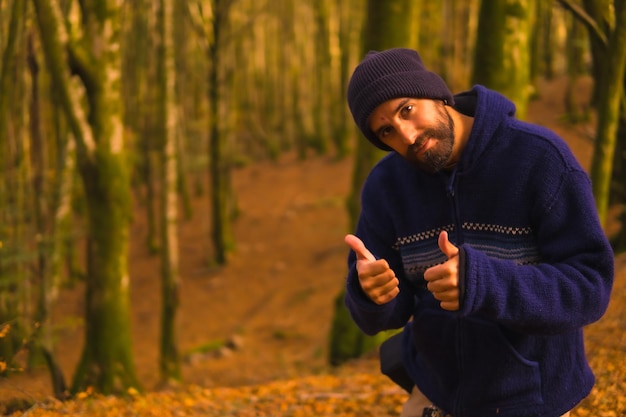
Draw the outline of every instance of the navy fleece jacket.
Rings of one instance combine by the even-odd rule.
[[[416,169],[393,151],[372,169],[362,189],[362,211],[355,233],[376,257],[386,259],[400,281],[400,294],[388,304],[376,305],[361,290],[355,267],[355,253],[349,252],[346,304],[358,326],[368,334],[404,326],[404,363],[419,389],[444,412],[460,417],[555,417],[569,411],[590,392],[595,380],[585,357],[582,327],[599,319],[607,308],[613,281],[614,257],[597,217],[589,179],[566,145],[553,131],[514,119],[515,105],[498,93],[477,85],[471,91],[455,96],[456,110],[474,117],[473,128],[460,160],[453,172],[430,174]],[[448,230],[451,242],[460,248],[461,310],[453,312],[443,310],[425,286],[424,270],[445,260],[436,241],[441,230]]]

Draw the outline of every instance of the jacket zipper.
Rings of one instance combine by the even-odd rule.
[[[451,208],[454,226],[456,239],[453,243],[457,246],[461,245],[462,243],[461,227],[456,199],[455,186],[457,170],[456,167],[452,172],[448,180],[447,187],[447,194],[450,201]]]
[[[457,203],[455,188],[457,169],[455,168],[450,175],[447,186],[447,194],[450,202],[453,221],[455,229],[455,239],[454,244],[457,246],[461,245],[463,241],[462,232]],[[456,348],[458,373],[459,377],[459,382],[463,380],[464,365],[463,356],[463,349],[464,345],[463,336],[463,322],[459,316],[457,319],[457,333],[456,338],[457,344]],[[462,416],[462,385],[459,383],[454,401],[453,402],[453,415]]]

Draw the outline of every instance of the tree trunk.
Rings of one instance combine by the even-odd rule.
[[[590,175],[593,183],[593,191],[602,225],[606,223],[607,212],[610,195],[610,187],[612,172],[612,167],[616,145],[621,102],[624,93],[623,86],[626,68],[626,5],[621,0],[615,3],[615,22],[608,43],[608,49],[607,59],[603,74],[600,79],[598,94],[598,116],[596,137]]]
[[[420,3],[410,0],[397,0],[382,2],[374,0],[369,0],[366,21],[363,28],[361,58],[370,50],[383,50],[394,47],[412,47],[407,41],[415,38],[415,26],[419,23],[410,18],[413,16],[412,8],[417,7]],[[370,170],[384,153],[373,146],[359,134],[356,145],[355,162],[353,172],[351,192],[347,203],[350,221],[349,227],[353,231],[360,211],[360,193],[361,187]]]
[[[531,60],[530,56],[535,4],[535,0],[496,0],[481,2],[474,65],[473,84],[481,84],[498,91],[505,95],[515,103],[517,110],[517,116],[522,119],[525,117],[532,87],[531,76]]]
[[[41,237],[38,242],[38,256],[36,269],[38,276],[37,308],[35,314],[35,322],[39,324],[35,329],[31,338],[29,363],[36,361],[42,354],[50,373],[53,395],[58,399],[64,399],[67,394],[67,387],[65,377],[59,364],[55,357],[50,318],[50,312],[54,306],[58,293],[58,276],[54,274],[52,258],[55,259],[54,242],[47,227],[48,221],[46,217],[48,204],[46,198],[48,194],[44,180],[45,174],[48,170],[46,143],[42,138],[39,90],[39,67],[34,44],[34,35],[30,33],[28,39],[28,62],[32,81],[31,88],[30,118],[31,154],[33,170],[32,183],[35,213],[36,233]]]
[[[90,386],[103,393],[122,392],[131,387],[139,388],[132,358],[129,305],[128,249],[131,200],[127,156],[125,152],[122,122],[122,103],[120,91],[120,73],[119,4],[112,2],[95,4],[85,1],[81,5],[85,49],[70,54],[77,73],[81,76],[89,105],[89,118],[85,117],[81,104],[80,90],[70,80],[66,50],[70,45],[65,23],[62,19],[58,3],[53,0],[34,0],[42,43],[49,69],[76,142],[79,168],[87,200],[89,240],[88,249],[88,268],[86,282],[85,341],[81,358],[74,377],[72,392],[78,392]]]
[[[553,75],[553,53],[554,49],[552,46],[553,41],[552,34],[553,2],[538,1],[536,6],[535,15],[535,24],[536,30],[533,31],[531,41],[531,54],[530,77],[532,85],[533,96],[539,95],[537,82],[542,76],[548,79],[552,79]]]
[[[162,383],[167,384],[171,381],[179,381],[181,377],[180,360],[177,347],[175,319],[179,303],[179,258],[177,232],[178,207],[176,138],[177,118],[176,94],[175,90],[176,76],[173,36],[173,0],[161,0],[159,12],[159,30],[161,41],[159,61],[160,71],[159,85],[161,94],[159,101],[161,127],[159,131],[160,143],[161,179],[160,183],[161,207],[161,258],[162,304],[160,358],[160,376]]]
[[[220,265],[226,264],[228,253],[232,251],[234,246],[234,240],[231,227],[231,205],[232,191],[231,187],[230,156],[227,151],[227,143],[220,130],[220,86],[219,82],[220,44],[221,38],[231,2],[230,0],[212,0],[213,24],[213,38],[208,53],[210,61],[209,79],[208,83],[210,108],[211,113],[210,122],[209,158],[210,163],[212,222],[212,240],[214,247],[214,260]]]
[[[369,0],[366,21],[364,28],[361,58],[370,50],[382,50],[397,46],[412,47],[406,42],[415,34],[412,8],[418,5],[414,0],[396,0],[383,2],[376,0]],[[335,306],[334,318],[330,336],[330,345],[329,362],[334,365],[338,365],[351,358],[358,357],[367,352],[384,340],[386,336],[385,332],[373,337],[365,336],[351,319],[343,302],[345,288],[338,296]],[[357,142],[351,190],[347,203],[349,214],[349,230],[354,230],[360,210],[359,196],[362,185],[367,175],[375,163],[379,160],[383,153],[359,135]]]
[[[65,376],[55,357],[55,349],[49,313],[57,301],[61,280],[64,247],[68,235],[70,235],[71,199],[73,179],[75,174],[75,148],[73,140],[67,140],[64,145],[58,147],[59,155],[58,178],[55,184],[56,190],[55,194],[53,222],[52,230],[48,281],[41,284],[44,298],[41,302],[45,308],[42,314],[40,329],[42,333],[40,340],[41,345],[50,374],[55,398],[64,399],[68,394]]]
[[[341,27],[340,30],[340,44],[342,48],[340,60],[340,91],[345,92],[347,88],[349,74],[355,60],[355,58],[360,59],[362,52],[359,35],[361,32],[364,12],[360,6],[360,0],[347,0],[340,2]],[[343,93],[341,102],[342,106],[340,112],[338,112],[340,119],[339,131],[336,133],[343,146],[349,147],[357,129],[350,114],[348,106],[345,103],[345,93]],[[339,153],[340,158],[343,152],[342,147],[338,145]],[[348,153],[349,149],[344,151]]]
[[[416,5],[419,9],[419,19],[415,19],[414,25],[418,25],[413,33],[410,34],[410,40],[416,40],[416,46],[422,59],[429,69],[443,76],[447,70],[444,66],[442,58],[443,42],[444,37],[440,35],[447,29],[449,23],[444,21],[444,0],[419,0]],[[413,46],[413,43],[408,44]]]
[[[611,33],[611,23],[613,19],[611,17],[611,0],[583,0],[584,9],[586,12],[596,24],[596,27],[605,35]],[[601,80],[605,73],[604,66],[607,64],[608,50],[606,42],[592,34],[589,38],[593,66],[592,67],[593,77],[596,81]],[[599,104],[601,92],[598,81],[594,85],[591,102],[595,107]]]
[[[155,167],[155,147],[154,143],[155,127],[160,121],[155,108],[158,101],[156,91],[152,86],[156,83],[155,56],[156,42],[154,38],[158,33],[155,21],[155,13],[154,3],[143,0],[134,0],[127,3],[127,12],[129,16],[125,36],[127,45],[124,51],[122,60],[124,109],[125,123],[127,131],[131,132],[133,142],[137,144],[137,161],[135,165],[135,175],[133,181],[133,187],[143,196],[139,200],[145,210],[147,231],[145,243],[150,254],[157,254],[159,250],[159,242],[156,206],[157,201],[155,185],[157,174]]]
[[[586,50],[586,36],[583,25],[576,18],[570,18],[568,36],[566,42],[566,60],[568,81],[564,99],[567,118],[572,123],[577,123],[586,119],[586,109],[582,108],[578,98],[577,82],[580,76],[585,73],[585,69],[584,54]]]
[[[443,70],[439,73],[446,81],[449,87],[452,92],[466,89],[470,81],[473,58],[472,52],[474,47],[476,34],[477,20],[477,14],[479,2],[475,0],[448,0],[444,2],[444,21],[451,23],[442,27],[442,36],[445,46],[445,52],[442,57],[442,62]]]
[[[22,289],[28,287],[30,281],[24,277],[20,262],[16,261],[20,249],[25,247],[23,240],[23,226],[25,222],[21,217],[25,211],[23,206],[25,185],[21,183],[19,161],[25,157],[17,149],[23,135],[20,127],[21,121],[21,107],[23,102],[19,88],[15,88],[15,84],[22,84],[15,76],[22,71],[18,64],[23,57],[19,56],[18,46],[23,28],[25,4],[23,0],[14,0],[11,9],[7,36],[0,69],[0,168],[3,177],[0,183],[0,220],[3,226],[0,230],[0,242],[11,242],[0,252],[0,285],[3,289],[0,293],[0,325],[10,325],[11,329],[7,335],[0,339],[0,362],[11,362],[27,336],[27,329],[22,325],[28,316],[23,310],[26,306],[20,296]],[[6,367],[2,368],[0,375],[5,373]]]
[[[320,0],[314,8],[316,25],[315,42],[315,59],[316,77],[317,85],[314,89],[315,94],[313,108],[312,107],[315,129],[315,134],[311,135],[307,145],[312,148],[319,154],[324,154],[328,152],[334,127],[331,123],[331,112],[328,111],[332,101],[332,97],[328,92],[337,91],[336,86],[333,86],[332,70],[331,65],[332,61],[331,56],[332,51],[331,47],[332,35],[330,28],[335,15],[332,9],[334,6],[330,0]],[[307,155],[301,155],[302,158]]]

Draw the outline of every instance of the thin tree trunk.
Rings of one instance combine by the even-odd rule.
[[[584,56],[587,37],[582,24],[576,18],[570,18],[568,36],[566,43],[566,60],[568,80],[564,99],[566,112],[568,120],[572,123],[576,123],[585,119],[586,115],[578,100],[577,82],[582,74],[585,72],[585,67]]]
[[[66,380],[61,368],[56,359],[52,331],[50,313],[58,298],[63,262],[63,254],[66,240],[71,228],[71,201],[73,178],[75,174],[75,145],[73,140],[68,139],[63,146],[59,146],[60,162],[58,168],[58,179],[55,185],[56,190],[55,197],[51,242],[48,281],[43,284],[42,292],[46,298],[42,302],[46,311],[41,320],[41,328],[42,334],[40,340],[45,359],[48,366],[55,398],[65,399],[68,394]]]
[[[554,49],[552,46],[553,42],[552,31],[553,6],[552,2],[546,2],[538,1],[535,13],[535,25],[537,29],[533,31],[532,37],[531,58],[531,82],[533,86],[533,96],[538,94],[537,82],[542,75],[547,79],[552,79],[554,70],[553,67],[553,55]]]
[[[177,344],[175,319],[179,303],[179,258],[177,232],[178,209],[177,176],[178,171],[176,150],[177,112],[175,88],[176,78],[176,70],[174,53],[173,20],[173,0],[160,0],[159,20],[161,44],[159,62],[161,68],[159,84],[161,93],[159,101],[161,126],[159,130],[160,141],[161,179],[160,183],[161,209],[161,269],[162,293],[161,337],[159,365],[161,382],[166,385],[171,381],[179,381],[181,377],[180,361]]]
[[[41,237],[38,241],[38,250],[37,271],[39,283],[37,307],[35,314],[35,322],[38,323],[31,338],[30,361],[34,360],[31,355],[37,356],[42,355],[48,367],[51,378],[52,390],[56,399],[66,399],[67,391],[66,380],[61,368],[54,354],[54,348],[50,318],[50,312],[54,305],[58,292],[58,281],[53,279],[49,251],[54,249],[51,239],[43,236],[50,236],[45,217],[48,205],[46,199],[48,194],[45,185],[44,177],[48,166],[45,156],[47,155],[46,144],[42,137],[41,128],[39,89],[39,65],[35,51],[33,34],[31,32],[28,39],[28,62],[32,80],[31,87],[30,120],[31,154],[33,170],[32,182],[35,213],[36,233]]]
[[[343,158],[349,153],[349,147],[346,137],[342,135],[343,123],[343,111],[345,107],[344,98],[344,90],[342,89],[340,29],[341,22],[340,11],[340,5],[333,1],[329,2],[329,10],[326,18],[328,21],[328,35],[327,39],[328,45],[328,64],[329,80],[328,91],[334,93],[330,96],[330,101],[326,111],[328,114],[331,138],[338,158]]]
[[[194,96],[193,91],[198,89],[191,75],[193,74],[189,59],[190,56],[194,56],[194,50],[187,40],[192,33],[188,26],[185,14],[187,9],[187,2],[175,1],[173,7],[173,33],[174,65],[176,73],[175,88],[177,100],[177,110],[176,127],[177,133],[176,137],[177,173],[177,184],[178,194],[181,201],[182,213],[181,217],[189,221],[193,215],[193,210],[191,198],[189,176],[185,174],[188,172],[187,145],[194,139],[192,133],[188,128],[195,110],[191,108]],[[188,154],[193,156],[193,151]]]
[[[317,154],[323,154],[328,151],[331,140],[331,131],[330,113],[328,110],[331,102],[329,92],[334,90],[331,85],[331,56],[330,43],[331,41],[330,24],[332,17],[331,4],[329,0],[323,0],[318,2],[314,7],[314,11],[316,26],[316,30],[314,38],[315,48],[314,58],[315,64],[315,79],[318,84],[313,89],[315,93],[312,110],[315,129],[315,134],[311,134],[307,145],[313,149]]]
[[[220,124],[220,91],[219,77],[221,40],[228,13],[229,7],[233,3],[229,0],[212,0],[213,22],[213,38],[208,53],[210,61],[209,80],[209,98],[211,115],[210,120],[210,131],[209,150],[211,187],[212,227],[212,240],[214,247],[214,259],[220,266],[227,263],[227,254],[233,250],[234,242],[231,226],[230,204],[231,200],[230,157],[227,151],[227,142],[221,133]]]
[[[154,3],[143,0],[134,0],[128,4],[129,22],[126,37],[127,46],[124,51],[123,77],[125,118],[127,129],[132,132],[134,140],[137,144],[138,161],[135,168],[137,174],[133,182],[139,193],[145,194],[139,201],[145,209],[147,229],[145,243],[150,254],[157,254],[159,250],[159,242],[157,222],[155,181],[157,181],[157,172],[154,159],[154,127],[159,121],[156,115],[155,105],[158,101],[153,85],[156,77],[154,52],[155,48],[155,42],[154,38],[158,33],[155,21]]]

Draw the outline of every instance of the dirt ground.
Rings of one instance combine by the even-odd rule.
[[[237,248],[227,267],[215,268],[208,266],[210,224],[208,195],[196,196],[193,201],[193,220],[181,221],[180,229],[181,301],[177,327],[180,350],[184,357],[183,382],[211,387],[253,384],[329,371],[326,363],[328,336],[333,309],[333,300],[343,286],[346,250],[342,238],[348,230],[345,200],[350,184],[352,161],[348,159],[338,162],[329,157],[313,157],[301,162],[292,155],[285,155],[277,163],[259,162],[234,172],[234,183],[240,214],[234,226]],[[130,261],[133,345],[138,376],[147,390],[155,388],[158,377],[158,347],[160,307],[159,264],[156,257],[150,256],[145,246],[146,227],[142,207],[138,205],[133,226]],[[593,130],[588,126],[568,126],[563,120],[563,81],[542,84],[541,100],[532,101],[527,118],[554,129],[566,139],[584,166],[589,167]],[[69,382],[82,349],[83,329],[82,322],[83,288],[78,286],[62,292],[54,317],[59,359]],[[36,399],[51,395],[48,372],[42,368],[0,381],[0,399],[22,396]],[[237,348],[216,354],[191,353],[225,341],[231,341]],[[580,84],[582,104],[589,90],[589,82]],[[363,365],[377,372],[375,361],[366,361]]]

